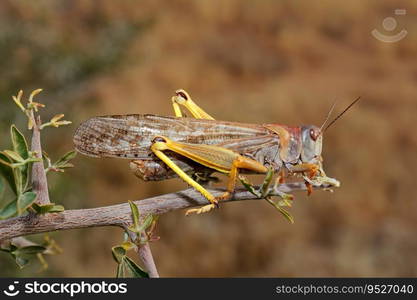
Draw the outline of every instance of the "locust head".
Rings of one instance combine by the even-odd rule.
[[[328,124],[327,123],[335,106],[336,102],[334,103],[329,111],[327,116],[321,127],[313,126],[315,125],[303,126],[301,128],[301,151],[300,156],[302,163],[313,164],[317,165],[319,168],[319,176],[316,176],[314,179],[304,176],[305,179],[312,184],[315,185],[327,184],[331,186],[339,186],[340,184],[336,179],[330,178],[326,176],[323,170],[322,165],[323,160],[321,155],[322,149],[323,135],[326,130],[332,125],[347,111],[358,101],[359,101],[360,97],[359,97],[348,106],[335,118]]]
[[[301,153],[301,161],[304,163],[309,163],[316,164],[322,161],[321,155],[322,149],[322,145],[323,137],[321,131],[319,127],[312,125],[307,126],[303,126],[301,129],[301,140],[302,144]]]

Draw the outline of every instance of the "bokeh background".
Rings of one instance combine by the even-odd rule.
[[[292,226],[266,202],[250,201],[222,205],[220,210],[202,216],[184,217],[184,210],[161,216],[157,233],[162,239],[151,245],[161,276],[225,276],[417,276],[417,206],[415,169],[417,165],[417,136],[415,130],[417,107],[417,3],[413,1],[306,1],[266,1],[174,0],[167,1],[0,1],[0,149],[9,148],[8,128],[12,122],[24,130],[25,120],[10,99],[21,88],[28,94],[34,88],[44,88],[38,100],[48,105],[43,114],[45,120],[62,111],[73,124],[64,128],[44,130],[43,137],[44,148],[53,159],[72,148],[72,136],[78,123],[95,115],[136,113],[173,114],[170,99],[176,89],[183,88],[208,112],[218,119],[259,123],[275,122],[293,125],[308,124],[320,125],[333,101],[339,99],[339,111],[359,95],[364,99],[326,133],[323,152],[328,175],[339,179],[343,185],[332,194],[319,191],[309,197],[299,192],[291,211],[296,221]],[[186,185],[177,179],[156,183],[141,182],[131,174],[126,160],[96,159],[78,156],[74,162],[76,167],[63,174],[49,174],[51,199],[69,209],[104,206],[181,190]],[[5,253],[0,253],[0,276],[114,276],[116,267],[109,249],[122,241],[122,231],[117,228],[91,228],[50,234],[64,249],[64,254],[48,257],[49,269],[40,273],[37,262],[20,271]],[[405,28],[409,34],[402,40],[392,44],[379,41],[370,34],[373,28],[391,37]],[[382,21],[393,16],[399,24],[392,32],[385,30]],[[406,9],[406,15],[395,16],[394,9]]]

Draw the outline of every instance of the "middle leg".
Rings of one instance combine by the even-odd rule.
[[[320,166],[316,165],[317,164],[306,163],[302,163],[292,166],[288,167],[289,171],[293,173],[300,173],[304,174],[307,173],[307,177],[311,179],[315,177],[320,170]],[[312,184],[306,180],[305,179],[305,183],[307,188],[307,195],[311,195],[311,194],[313,190]]]

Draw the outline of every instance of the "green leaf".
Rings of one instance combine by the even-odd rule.
[[[0,158],[0,164],[10,168],[12,168],[12,164],[13,164],[12,160],[2,152],[0,152],[0,154],[3,159]]]
[[[277,210],[291,223],[293,224],[294,222],[294,220],[291,214],[286,210],[278,206],[276,206]]]
[[[127,251],[132,249],[138,246],[135,245],[135,244],[129,241],[127,241],[123,242],[121,245],[120,243],[120,247],[121,247]]]
[[[25,138],[23,134],[17,129],[15,125],[11,125],[11,135],[13,147],[13,150],[19,154],[23,159],[27,159],[29,156],[29,152],[27,143]]]
[[[12,189],[15,194],[17,194],[17,190],[15,182],[13,170],[11,167],[12,162],[5,154],[0,152],[0,173],[6,180]]]
[[[256,190],[252,184],[246,178],[242,176],[240,176],[239,179],[244,187],[251,193],[257,197],[260,197],[260,194]]]
[[[289,222],[293,224],[294,222],[294,220],[290,213],[281,207],[276,203],[272,200],[268,198],[265,198],[268,202],[269,203],[275,207]]]
[[[10,158],[17,162],[23,162],[24,160],[24,158],[20,156],[20,154],[14,151],[10,150],[5,150],[2,152]]]
[[[274,173],[272,168],[270,167],[268,170],[267,175],[266,175],[264,180],[260,188],[260,189],[262,196],[263,197],[267,196],[269,187],[271,183]]]
[[[5,188],[4,179],[3,181],[2,177],[0,177],[0,200],[2,199],[4,192]]]
[[[47,213],[50,208],[53,207],[53,204],[50,204],[40,205],[36,203],[34,203],[33,202],[32,207],[36,212],[38,214],[43,214]]]
[[[56,167],[60,169],[72,168],[75,166],[71,163],[67,163],[59,165],[59,167]]]
[[[25,255],[30,255],[40,253],[42,253],[47,249],[43,246],[36,245],[33,245],[20,248],[19,248],[11,253],[15,254],[16,256]]]
[[[48,153],[46,151],[42,151],[42,158],[45,160],[50,160]]]
[[[27,208],[31,206],[36,199],[36,195],[37,196],[35,192],[27,192],[23,194],[21,194],[18,198],[17,203],[17,207],[18,215],[21,215]]]
[[[19,154],[19,156],[23,158],[24,160],[29,158],[29,152],[28,145],[24,136],[16,127],[17,126],[13,125],[11,127],[11,136],[13,148],[14,151]],[[29,167],[28,163],[23,165],[19,167],[22,174],[22,190],[26,189],[28,183],[29,171]]]
[[[125,265],[126,263],[127,270],[131,273],[132,277],[137,278],[149,278],[149,274],[142,269],[132,260],[129,257],[125,256],[124,259]]]
[[[39,253],[36,255],[38,260],[41,265],[40,272],[44,271],[48,269],[48,264],[46,260],[42,254],[40,253]]]
[[[123,260],[123,256],[124,258],[126,255],[126,251],[123,247],[119,246],[115,246],[113,247],[112,248],[112,253],[113,257],[117,263],[121,264]]]
[[[1,220],[13,217],[14,216],[17,214],[17,203],[16,199],[7,204],[5,207],[0,210],[0,220]]]
[[[14,161],[21,162],[22,162],[23,158],[17,153],[13,151],[9,150],[5,150],[1,152],[0,153],[0,158],[3,162],[11,162],[7,164],[11,167],[11,171],[13,175],[13,187],[15,187],[16,193],[17,195],[21,194],[23,190],[22,185],[22,173],[20,167],[13,167]]]
[[[25,267],[29,262],[29,260],[25,258],[19,256],[15,256],[15,261],[16,263],[21,269]]]
[[[147,278],[150,276],[142,269],[132,260],[126,255],[126,251],[124,247],[119,245],[112,247],[112,253],[113,257],[118,264],[117,271],[117,275],[116,273],[117,278],[124,278],[128,277],[141,278]]]
[[[278,201],[278,205],[281,207],[292,207],[292,200],[290,199],[283,199]]]
[[[54,239],[50,238],[48,234],[44,235],[44,243],[42,244],[46,249],[47,247],[48,255],[54,255],[59,254],[63,252],[63,250],[57,243]]]
[[[22,194],[23,190],[23,186],[22,181],[23,183],[22,173],[20,170],[20,168],[13,168],[14,183],[16,187],[18,196]]]
[[[139,225],[139,221],[140,215],[138,208],[135,203],[129,200],[129,202],[128,200],[132,212],[133,226],[132,231],[137,232],[138,232]]]
[[[138,233],[140,233],[147,229],[152,223],[154,221],[155,217],[152,215],[148,215],[143,222],[138,228]]]
[[[68,162],[76,157],[77,153],[77,152],[73,150],[74,151],[70,151],[63,155],[58,161],[54,163],[54,166],[57,168],[66,168],[74,166],[72,164],[68,164]]]
[[[39,214],[53,213],[57,212],[61,212],[65,210],[64,206],[60,205],[56,205],[53,203],[40,205],[36,203],[33,203],[32,206],[33,209]]]
[[[63,212],[65,209],[63,205],[53,205],[53,207],[47,212],[52,213],[54,213]]]
[[[10,249],[4,248],[0,248],[0,251],[7,252],[5,253],[9,253],[12,251]]]
[[[116,278],[123,278],[126,276],[124,275],[126,272],[126,264],[124,263],[119,263],[117,267]]]

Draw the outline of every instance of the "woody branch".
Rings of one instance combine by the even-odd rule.
[[[44,215],[39,215],[29,214],[25,216],[16,217],[0,221],[0,242],[4,240],[16,237],[38,233],[81,228],[105,226],[115,226],[124,227],[132,222],[131,210],[129,204],[125,203],[116,205],[87,209],[66,210],[60,213],[52,213]],[[188,189],[176,193],[172,193],[136,201],[134,201],[142,215],[154,214],[159,215],[172,211],[195,206],[206,205],[207,201],[205,198],[193,189]],[[226,202],[246,200],[260,200],[258,198],[243,188],[236,190],[232,199],[225,201]],[[282,184],[278,187],[281,192],[290,193],[295,191],[306,190],[305,184],[300,182]],[[222,194],[225,190],[217,189],[208,189],[215,196]]]

